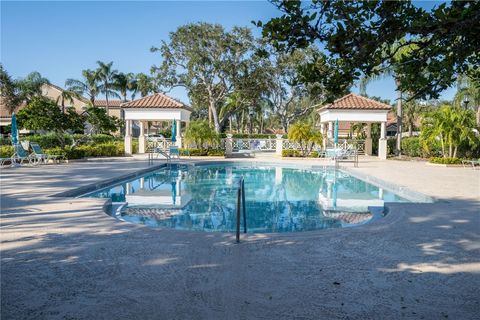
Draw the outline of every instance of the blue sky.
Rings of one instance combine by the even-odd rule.
[[[161,64],[161,56],[157,53],[151,53],[149,49],[168,39],[168,34],[179,26],[187,23],[201,21],[221,24],[228,29],[235,25],[251,27],[258,36],[261,31],[251,24],[252,19],[265,21],[280,14],[275,7],[267,1],[158,1],[136,2],[118,1],[99,2],[89,1],[77,2],[71,1],[35,2],[15,1],[1,1],[1,39],[0,43],[1,63],[14,78],[23,77],[32,71],[38,71],[53,83],[63,87],[67,78],[81,78],[81,70],[96,67],[96,60],[108,62],[113,60],[115,69],[124,72],[148,72],[152,64]],[[395,96],[393,79],[384,79],[368,85],[367,94],[393,100]],[[176,89],[170,95],[188,103],[188,97],[183,89]],[[442,94],[444,99],[451,99],[455,91],[451,89]],[[428,8],[438,4],[438,2],[423,2],[418,4]]]

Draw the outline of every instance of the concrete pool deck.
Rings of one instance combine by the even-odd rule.
[[[105,200],[60,198],[48,197],[53,194],[143,169],[148,165],[144,160],[124,159],[93,161],[39,167],[4,169],[1,174],[1,319],[398,319],[478,319],[480,309],[480,170],[425,166],[426,163],[362,158],[358,169],[346,163],[348,170],[407,187],[438,199],[433,204],[390,204],[390,214],[377,222],[356,228],[284,234],[247,234],[237,246],[232,234],[158,230],[118,221],[104,214],[101,207]],[[285,160],[265,158],[268,162],[324,164],[321,160]]]

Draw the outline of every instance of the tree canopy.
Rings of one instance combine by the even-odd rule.
[[[17,119],[19,128],[22,128],[30,130],[38,130],[53,131],[58,133],[62,133],[68,131],[72,132],[83,131],[84,125],[84,119],[81,115],[77,114],[74,108],[72,107],[66,109],[64,114],[55,101],[44,97],[34,97],[27,105],[18,112]]]
[[[329,90],[329,100],[337,98],[336,88],[344,88],[360,78],[362,74],[371,76],[396,63],[396,73],[404,79],[400,85],[400,90],[412,93],[411,98],[438,98],[440,92],[452,85],[458,74],[468,73],[475,78],[479,77],[479,69],[470,67],[480,65],[480,23],[480,1],[455,1],[440,4],[429,11],[416,6],[409,1],[326,1],[314,0],[308,3],[297,1],[271,0],[283,14],[264,23],[259,21],[257,25],[263,27],[263,35],[270,40],[279,50],[293,50],[299,48],[304,48],[313,43],[320,44],[329,55],[326,61],[329,71],[323,83]],[[305,71],[305,79],[310,81],[317,80],[318,69],[314,60]],[[416,45],[408,54],[396,59],[396,53],[403,47]]]
[[[209,113],[212,118],[216,132],[220,132],[222,120],[219,116],[221,103],[234,91],[236,85],[240,86],[239,82],[252,75],[252,55],[254,47],[254,39],[249,28],[234,27],[230,32],[225,31],[222,25],[205,23],[196,23],[182,26],[170,34],[170,42],[163,41],[160,47],[153,47],[151,52],[160,52],[164,60],[160,66],[153,66],[152,71],[156,76],[160,83],[170,87],[181,86],[197,96],[203,97],[208,103]]]

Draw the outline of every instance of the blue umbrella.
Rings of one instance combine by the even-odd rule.
[[[171,182],[171,187],[172,195],[173,205],[177,204],[176,203],[176,185],[177,185],[176,181],[172,181],[174,182]]]
[[[333,199],[332,204],[334,209],[338,208],[337,207],[337,186],[336,182],[334,182],[333,187]]]
[[[176,133],[177,129],[176,126],[176,122],[174,119],[172,123],[171,140],[172,142],[176,142]]]
[[[338,118],[335,123],[334,132],[334,143],[337,144],[338,144],[338,135],[339,127]]]
[[[18,133],[16,117],[15,113],[12,113],[11,124],[11,140],[12,144],[18,144],[19,139],[18,137]]]

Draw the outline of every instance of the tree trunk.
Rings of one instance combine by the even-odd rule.
[[[209,124],[211,127],[212,123],[212,114],[211,103],[208,109],[208,118]]]
[[[210,105],[209,110],[210,108],[213,118],[213,122],[216,133],[220,133],[221,129],[220,125],[216,108],[216,103],[214,100],[210,100]]]
[[[453,152],[452,148],[452,144],[450,140],[449,143],[449,155],[450,159],[452,156],[452,152]]]
[[[440,134],[440,139],[442,151],[442,154],[444,158],[446,157],[445,148],[445,146],[443,136],[444,135]]]
[[[401,156],[401,146],[402,126],[402,115],[403,117],[402,110],[402,93],[400,89],[399,90],[400,84],[400,79],[396,77],[395,80],[397,90],[397,137],[396,152],[397,156]]]
[[[413,126],[410,122],[409,127],[409,137],[412,137],[413,133]]]
[[[285,134],[289,133],[288,132],[288,119],[285,118],[287,117],[282,117],[281,120],[282,128]]]
[[[64,102],[64,98],[62,95],[62,100],[61,105],[62,109],[62,113],[65,114],[65,107]]]
[[[108,94],[108,86],[106,82],[105,85],[105,90],[106,104],[106,108],[105,108],[107,116],[109,116],[109,109]]]
[[[232,117],[232,116],[229,116],[229,130],[231,134],[233,130]]]
[[[479,126],[480,128],[480,104],[477,108],[476,116],[476,120],[477,126]]]
[[[454,147],[453,158],[456,158],[457,154],[457,152],[458,146],[456,146]]]
[[[243,109],[242,111],[240,123],[241,129],[241,133],[244,134],[245,128],[244,124],[245,112]]]

